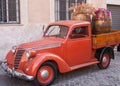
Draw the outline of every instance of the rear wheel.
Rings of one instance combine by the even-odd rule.
[[[110,51],[109,53],[106,49],[106,51],[103,52],[105,53],[103,53],[101,58],[99,59],[100,63],[98,63],[98,67],[101,69],[105,69],[108,68],[111,60],[111,56]]]
[[[39,69],[36,76],[35,83],[37,86],[50,86],[53,82],[55,79],[57,75],[57,70],[54,64],[50,62],[47,62],[43,64]]]

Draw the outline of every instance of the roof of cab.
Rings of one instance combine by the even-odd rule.
[[[86,21],[73,20],[67,20],[63,21],[59,21],[51,23],[50,25],[62,25],[70,27],[70,26],[82,24],[90,24],[90,22]]]

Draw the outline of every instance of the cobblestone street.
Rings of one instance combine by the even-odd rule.
[[[97,69],[99,68],[95,65],[84,68],[77,70],[75,70],[75,71],[64,74],[59,74],[57,78],[52,86],[120,86],[120,53],[116,52],[115,53],[115,60],[111,60],[111,63],[108,69],[104,70]],[[6,75],[1,68],[0,66],[0,86],[35,86],[34,83],[27,81],[20,80],[15,78],[11,78]]]

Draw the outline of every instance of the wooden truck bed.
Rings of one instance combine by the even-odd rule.
[[[94,49],[101,48],[105,46],[113,45],[120,44],[120,30],[113,30],[109,33],[106,33],[95,35],[92,36],[93,48]]]

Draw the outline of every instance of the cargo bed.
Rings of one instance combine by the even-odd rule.
[[[108,46],[113,45],[120,44],[120,30],[113,30],[109,33],[105,33],[96,35],[92,35],[93,48],[95,49],[105,47],[103,46]]]

